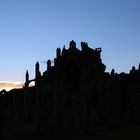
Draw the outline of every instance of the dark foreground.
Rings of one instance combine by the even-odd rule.
[[[46,134],[38,133],[38,131],[36,131],[37,125],[34,123],[21,122],[14,120],[16,121],[7,121],[3,129],[3,131],[1,131],[1,136],[0,140],[50,140],[48,139],[57,140],[97,140],[106,140],[104,139],[111,140],[132,140],[140,139],[140,127],[135,125],[135,126],[111,127],[104,127],[92,128],[84,130],[79,130],[81,129],[75,130],[65,130],[60,132],[54,136],[54,134],[51,138],[47,138]]]

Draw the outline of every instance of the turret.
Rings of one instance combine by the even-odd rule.
[[[38,69],[40,69],[39,64],[39,63],[38,61],[35,65],[35,76],[36,74],[35,80],[35,84],[37,87],[40,82],[41,76],[40,70]]]
[[[136,69],[135,66],[132,66],[132,70],[131,68],[130,73],[135,73]]]
[[[25,77],[26,79],[25,80],[27,84],[29,80],[29,74],[27,69]]]
[[[29,84],[29,74],[27,69],[25,76],[25,87],[28,88]]]
[[[62,50],[62,55],[64,55],[66,51],[65,44]]]
[[[61,54],[61,49],[59,48],[57,48],[56,53],[56,58],[59,59]]]
[[[86,48],[88,48],[88,44],[85,42],[81,42],[81,48],[83,52]]]
[[[132,66],[132,71],[135,71],[136,70],[135,66]]]
[[[69,48],[76,48],[76,42],[72,40],[69,44]]]
[[[40,72],[39,69],[39,62],[36,62],[35,67],[35,71],[36,79],[38,77]]]
[[[112,68],[111,73],[112,76],[115,75],[115,70],[113,69]]]
[[[102,49],[100,48],[95,48],[96,51],[101,53],[102,51]]]
[[[48,60],[47,63],[47,70],[51,68],[51,60]]]

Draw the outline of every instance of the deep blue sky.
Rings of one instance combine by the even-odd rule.
[[[45,71],[46,65],[43,61],[47,61],[47,59],[53,59],[55,56],[55,51],[58,46],[62,48],[64,44],[68,46],[69,41],[74,40],[77,42],[78,48],[80,48],[80,42],[84,41],[88,42],[90,48],[102,47],[102,58],[103,62],[107,67],[107,71],[110,71],[113,67],[118,72],[128,72],[134,64],[137,67],[140,61],[140,0],[0,0],[0,69],[0,81],[24,81],[24,74],[27,68],[32,77],[30,78],[34,77],[34,66],[36,61],[39,61],[41,65],[41,72]]]

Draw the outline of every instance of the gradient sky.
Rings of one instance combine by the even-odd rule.
[[[0,82],[6,81],[10,82],[18,82],[16,81],[24,82],[24,75],[27,68],[29,71],[31,79],[34,77],[34,66],[36,61],[39,61],[41,66],[41,72],[46,71],[46,64],[43,62],[55,57],[56,48],[65,45],[68,47],[68,45],[71,40],[75,40],[77,42],[77,46],[80,50],[80,42],[84,41],[88,42],[90,48],[102,47],[102,58],[103,62],[107,67],[106,71],[110,71],[113,67],[118,72],[129,72],[129,71],[133,65],[137,67],[140,61],[140,0],[0,0],[0,69]]]

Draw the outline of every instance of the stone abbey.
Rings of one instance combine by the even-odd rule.
[[[35,68],[35,78],[30,80],[28,70],[25,76],[26,77],[25,84],[24,88],[20,89],[14,89],[8,92],[2,90],[0,97],[3,101],[2,105],[3,113],[5,119],[11,118],[15,118],[23,120],[38,120],[38,128],[42,130],[47,132],[51,130],[55,132],[62,129],[71,128],[85,128],[94,127],[99,125],[104,126],[119,124],[132,124],[140,122],[140,67],[137,69],[133,66],[129,73],[123,73],[117,74],[114,69],[109,73],[105,71],[106,66],[102,63],[101,54],[101,48],[97,48],[93,49],[89,47],[87,43],[81,41],[81,50],[76,48],[76,42],[71,41],[67,50],[64,45],[63,49],[57,48],[56,53],[56,57],[53,62],[50,60],[47,61],[47,69],[42,75],[40,72],[40,67],[38,62],[36,63]],[[35,86],[29,87],[30,82],[35,81]]]

